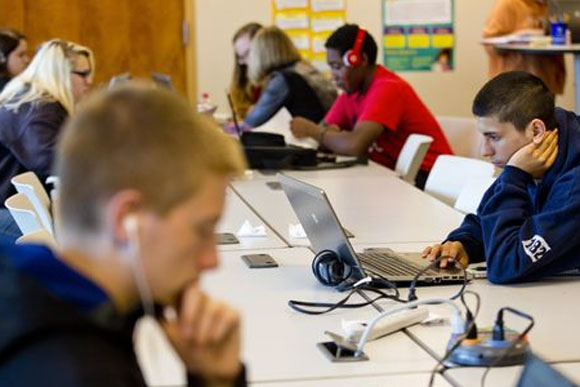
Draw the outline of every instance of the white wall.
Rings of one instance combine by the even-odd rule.
[[[483,49],[478,43],[486,16],[495,0],[455,0],[455,35],[456,39],[455,62],[455,70],[450,73],[426,73],[412,72],[400,73],[415,89],[432,112],[437,115],[470,116],[471,102],[475,94],[487,79],[487,59]],[[219,106],[221,111],[227,111],[227,102],[225,92],[229,84],[234,63],[231,39],[236,29],[247,22],[256,21],[265,24],[271,24],[271,0],[195,0],[197,68],[197,79],[198,95],[206,91]],[[381,0],[346,0],[348,21],[362,25],[369,30],[379,44],[381,40]],[[558,99],[558,105],[572,110],[574,105],[573,86],[573,67],[571,58],[567,58],[568,79],[564,96]]]

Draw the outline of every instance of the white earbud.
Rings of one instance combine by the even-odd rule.
[[[127,234],[128,246],[128,255],[137,287],[140,299],[145,313],[153,317],[154,317],[154,303],[151,290],[147,281],[145,270],[140,253],[140,245],[138,229],[139,225],[138,219],[136,215],[127,215],[123,220],[123,226]]]
[[[124,218],[123,223],[123,228],[124,226],[126,232],[131,235],[137,231],[138,225],[138,221],[136,216],[134,215],[129,215]]]

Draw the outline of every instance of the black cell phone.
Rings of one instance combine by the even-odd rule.
[[[216,242],[218,245],[222,245],[239,244],[239,241],[237,237],[232,233],[217,233],[216,236]]]
[[[247,264],[249,268],[265,268],[278,267],[277,262],[273,258],[273,257],[268,254],[249,254],[241,256],[242,260]]]
[[[281,190],[282,188],[280,183],[278,182],[273,181],[269,181],[265,184],[272,190]]]

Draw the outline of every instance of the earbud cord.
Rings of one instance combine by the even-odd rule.
[[[127,230],[130,240],[129,246],[130,262],[139,295],[140,300],[145,314],[155,319],[154,303],[151,291],[146,278],[144,265],[140,257],[140,250],[137,226]]]

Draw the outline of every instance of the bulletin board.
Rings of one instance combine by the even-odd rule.
[[[272,0],[272,7],[273,23],[288,34],[300,52],[303,58],[307,59],[318,68],[324,71],[329,70],[326,61],[326,51],[324,45],[327,39],[334,30],[346,23],[346,15],[345,0]]]
[[[454,0],[383,0],[383,61],[384,65],[394,71],[435,71],[439,72],[452,71],[455,63],[454,56]]]

